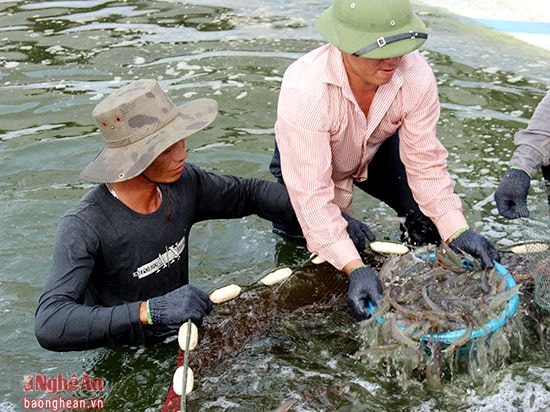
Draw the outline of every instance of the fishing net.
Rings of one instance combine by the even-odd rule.
[[[550,240],[548,237],[548,232],[547,217],[550,216],[550,164],[541,168],[544,179],[544,183],[547,199],[548,213],[537,211],[536,215],[541,217],[537,218],[538,229],[533,228],[529,230],[531,237],[537,240],[532,242],[528,242],[526,252],[531,255],[530,261],[532,262],[530,270],[535,282],[534,295],[534,299],[537,304],[546,311],[550,311]]]
[[[522,241],[509,246],[506,252],[510,252],[517,255],[524,255],[528,261],[528,266],[529,274],[534,282],[534,299],[535,303],[545,310],[550,311],[550,240],[547,233],[548,230],[546,221],[540,219],[529,219],[530,226],[526,231],[526,236],[531,240]]]
[[[201,375],[206,369],[215,367],[217,361],[231,356],[248,343],[256,341],[266,333],[266,329],[271,328],[279,322],[284,321],[288,314],[299,309],[307,309],[314,311],[328,305],[333,305],[338,299],[341,305],[347,289],[347,279],[345,274],[336,270],[328,264],[315,264],[310,260],[292,271],[292,275],[282,283],[269,287],[256,282],[244,287],[242,292],[237,298],[215,306],[212,313],[205,318],[199,333],[199,346],[190,353],[188,362],[195,375]],[[171,387],[164,405],[162,411],[179,411],[181,399]],[[180,349],[178,352],[177,367],[184,365],[184,352]]]
[[[199,332],[198,346],[189,353],[188,364],[198,378],[206,373],[216,373],[216,366],[224,367],[224,361],[234,356],[247,345],[258,341],[271,332],[276,325],[281,325],[295,313],[309,314],[318,313],[323,317],[336,308],[352,326],[356,323],[346,310],[346,293],[348,285],[346,275],[336,270],[328,264],[315,264],[309,260],[293,270],[291,276],[282,283],[267,287],[257,281],[244,287],[242,292],[237,298],[215,306],[213,312],[205,318]],[[453,267],[459,274],[449,269],[442,272],[439,263],[430,263],[431,251],[423,251],[419,254],[411,252],[403,256],[390,258],[374,253],[364,256],[366,262],[373,267],[381,268],[381,277],[387,281],[388,272],[397,273],[397,283],[404,282],[407,265],[412,261],[415,268],[409,271],[407,285],[417,285],[417,290],[421,292],[424,288],[433,301],[442,307],[444,303],[438,294],[438,290],[451,286],[431,284],[429,280],[423,281],[421,276],[414,276],[422,271],[437,269],[442,273],[447,272],[452,282],[452,290],[464,290],[467,284],[471,285],[468,293],[483,294],[481,273],[464,270],[462,260]],[[171,387],[162,411],[179,411],[182,400]],[[424,334],[432,332],[444,332],[450,325],[443,322],[435,329],[424,329]],[[177,364],[178,368],[184,364],[184,352],[180,349],[178,353]],[[462,338],[455,346],[461,346],[466,340],[462,332],[452,341]],[[392,322],[387,320],[380,328],[391,331]],[[396,346],[406,347],[399,334]],[[381,314],[377,313],[371,320],[366,322],[376,323]],[[432,349],[441,355],[439,342]],[[452,319],[457,322],[452,326],[458,328],[464,326],[456,319]],[[487,279],[488,282],[497,282],[501,277]],[[432,308],[425,311],[431,313],[428,318],[435,316]],[[428,375],[435,378],[439,372],[433,371]],[[400,319],[397,328],[406,328]],[[377,353],[375,349],[367,352],[371,355]],[[394,352],[390,355],[397,359],[398,354]],[[478,319],[477,323],[482,324],[485,319]],[[393,289],[386,284],[386,291]],[[437,368],[430,363],[430,370]],[[497,305],[496,310],[501,310],[501,305]],[[401,300],[394,295],[392,299]],[[428,321],[424,319],[423,323],[427,325]],[[425,274],[427,280],[430,274]],[[421,333],[419,328],[415,333]]]
[[[536,303],[545,310],[550,311],[550,249],[545,250],[547,251],[537,253],[532,259],[531,272],[534,278],[535,282],[534,298]]]

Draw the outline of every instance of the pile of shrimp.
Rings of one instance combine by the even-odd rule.
[[[385,343],[391,340],[415,350],[419,349],[421,341],[428,341],[430,335],[457,330],[465,330],[462,335],[444,349],[448,357],[459,347],[470,341],[473,329],[482,327],[486,322],[500,317],[510,298],[519,293],[518,286],[507,288],[506,277],[501,275],[493,268],[484,270],[475,259],[457,253],[444,244],[431,250],[415,251],[403,255],[391,257],[380,269],[380,276],[384,291],[384,297],[375,314],[368,322],[379,321],[380,334]]]

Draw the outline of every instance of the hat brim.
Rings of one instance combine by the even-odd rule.
[[[347,53],[352,54],[368,45],[375,43],[380,34],[356,30],[346,26],[333,16],[333,6],[330,6],[319,15],[317,22],[317,26],[318,30],[324,39],[339,49]],[[362,56],[367,58],[380,59],[399,57],[418,49],[423,45],[426,39],[418,38],[401,40],[370,51]],[[397,29],[383,33],[384,37],[388,37],[394,35],[411,31],[426,33],[426,26],[418,16],[413,13],[411,20],[408,24]]]
[[[179,115],[172,121],[157,131],[134,143],[121,147],[112,147],[104,146],[100,152],[92,162],[84,168],[80,175],[83,179],[98,183],[114,183],[129,180],[139,175],[163,152],[177,142],[207,127],[215,118],[217,114],[217,101],[207,98],[200,98],[178,107]]]

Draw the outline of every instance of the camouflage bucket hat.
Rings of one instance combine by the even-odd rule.
[[[96,106],[92,113],[105,141],[105,145],[96,157],[80,174],[83,179],[99,183],[112,183],[128,180],[139,175],[164,151],[177,142],[208,126],[217,115],[217,104],[215,100],[206,98],[196,99],[178,108],[155,80],[137,80],[115,91]]]
[[[318,29],[323,38],[342,51],[358,56],[375,59],[382,59],[402,56],[419,48],[427,40],[426,26],[413,11],[409,0],[334,0],[332,5],[328,8],[318,17],[317,24]]]

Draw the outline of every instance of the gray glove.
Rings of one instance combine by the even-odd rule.
[[[529,217],[529,212],[526,205],[528,192],[530,185],[530,177],[524,170],[509,168],[503,177],[496,191],[494,196],[498,211],[504,218],[513,219],[520,217]]]
[[[381,284],[379,280],[377,272],[373,269],[366,266],[353,269],[349,276],[348,297],[348,305],[352,313],[358,320],[362,320],[371,316],[369,309],[369,302],[376,307],[383,297]]]
[[[366,244],[366,238],[370,241],[375,241],[375,235],[366,224],[342,212],[342,217],[346,220],[348,224],[347,229],[348,234],[353,242],[357,250],[360,252],[364,251]]]
[[[490,268],[494,267],[493,260],[499,262],[500,262],[500,255],[491,242],[471,229],[470,228],[449,243],[449,245],[456,251],[462,251],[471,255],[476,258],[480,259],[482,263],[486,268]]]
[[[212,304],[207,293],[198,288],[191,285],[185,285],[164,295],[152,298],[148,302],[150,314],[153,324],[169,326],[179,326],[189,319],[198,326],[202,325],[202,320],[205,313],[210,313],[212,308]]]

